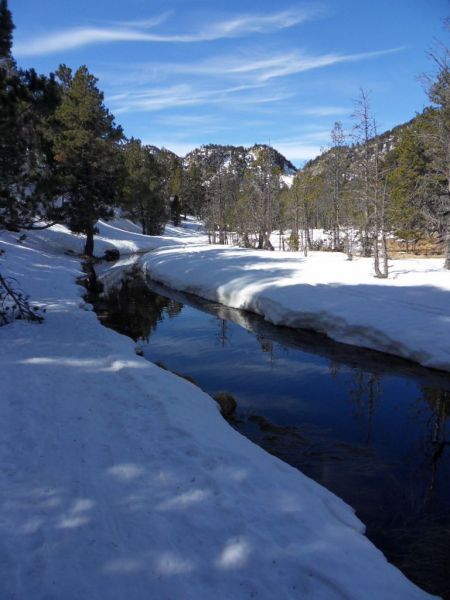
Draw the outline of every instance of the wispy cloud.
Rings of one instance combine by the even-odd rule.
[[[296,96],[296,90],[292,86],[280,84],[280,79],[308,71],[347,62],[363,61],[401,51],[399,48],[362,53],[348,54],[331,54],[311,56],[298,52],[285,53],[272,56],[245,57],[239,56],[219,56],[203,61],[191,63],[145,63],[126,70],[119,67],[113,73],[105,73],[104,80],[109,83],[110,91],[117,90],[121,92],[109,96],[107,100],[113,103],[113,111],[118,114],[134,111],[145,112],[152,112],[187,106],[210,105],[228,103],[227,108],[275,104]],[[313,117],[331,117],[347,114],[348,108],[330,105],[303,107],[297,103],[295,113]],[[178,82],[175,86],[167,81],[173,81],[175,74]]]
[[[217,119],[208,114],[204,115],[194,114],[174,114],[166,115],[162,114],[155,119],[156,122],[162,125],[167,125],[179,127],[190,127],[213,126],[217,125]]]
[[[313,107],[300,109],[300,111],[303,115],[317,117],[335,116],[344,115],[348,115],[349,110],[348,107],[328,106],[319,106]]]
[[[126,27],[145,29],[149,29],[158,26],[166,21],[175,14],[173,10],[168,10],[159,15],[152,18],[140,20],[120,21],[119,23],[115,21],[106,22],[110,25],[117,27],[117,26]]]
[[[319,14],[317,7],[275,13],[264,15],[244,15],[231,19],[210,23],[193,34],[180,33],[170,34],[151,32],[147,31],[167,20],[171,13],[166,13],[151,20],[143,21],[118,23],[112,26],[98,27],[81,27],[68,29],[48,35],[15,44],[14,51],[16,56],[32,56],[50,54],[67,50],[71,50],[89,45],[106,43],[121,42],[188,43],[211,41],[220,39],[238,37],[254,33],[266,33],[292,27],[315,17]]]
[[[132,68],[126,67],[109,78],[117,84],[122,85],[131,83],[135,85],[151,83],[175,74],[184,76],[203,77],[210,79],[228,79],[262,86],[273,80],[344,63],[354,63],[377,58],[400,52],[406,48],[399,47],[368,52],[348,54],[330,53],[319,55],[310,55],[305,52],[292,52],[282,53],[266,56],[239,56],[227,55],[214,57],[205,61],[179,63],[159,62],[136,65]],[[331,113],[321,113],[322,117],[336,112],[333,108]]]
[[[397,47],[369,52],[348,54],[330,53],[319,55],[308,55],[307,53],[297,52],[284,53],[265,57],[235,57],[225,56],[195,64],[188,64],[170,65],[174,71],[195,75],[207,75],[211,76],[215,74],[239,76],[251,76],[259,82],[265,82],[277,78],[343,63],[358,62],[396,53],[406,49],[402,47]]]
[[[233,101],[240,106],[274,103],[292,97],[292,93],[285,93],[281,91],[265,93],[260,90],[265,87],[260,84],[237,85],[232,87],[204,88],[187,83],[183,83],[171,86],[128,91],[108,96],[108,100],[115,114],[121,114],[131,112],[152,112],[172,109],[178,107],[189,106],[226,104],[231,109]]]

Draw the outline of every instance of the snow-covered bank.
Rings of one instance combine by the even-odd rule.
[[[176,244],[181,246],[188,243],[207,243],[207,237],[201,234],[199,224],[192,220],[185,223],[183,228],[167,226],[165,235],[152,237],[141,234],[139,226],[126,219],[118,218],[111,222],[99,221],[97,225],[98,233],[95,237],[94,255],[101,258],[107,250],[118,250],[121,256],[150,251],[156,248],[170,246]],[[30,246],[44,246],[54,252],[72,252],[80,255],[84,252],[85,236],[72,234],[64,225],[56,225],[41,231],[25,232],[25,238]]]
[[[396,260],[391,262],[389,280],[377,279],[372,276],[372,259],[358,258],[348,261],[342,253],[311,252],[306,258],[300,253],[270,252],[209,245],[199,223],[190,220],[181,227],[167,226],[165,235],[151,237],[140,234],[138,226],[124,219],[118,219],[112,223],[99,222],[95,245],[96,256],[102,256],[108,249],[117,249],[122,256],[134,253],[146,253],[141,260],[142,269],[154,279],[172,288],[192,293],[230,307],[255,312],[274,324],[320,331],[337,341],[390,353],[417,362],[423,366],[450,371],[450,348],[448,330],[450,322],[450,272],[442,268],[442,258]],[[62,226],[57,226],[48,231],[36,232],[27,240],[29,244],[43,243],[55,251],[69,250],[81,254],[84,244],[83,236],[75,236]]]
[[[83,290],[74,284],[80,270],[79,261],[54,251],[62,249],[60,232],[30,234],[23,244],[17,244],[15,235],[0,233],[0,247],[6,251],[1,260],[2,273],[16,278],[27,293],[48,310],[43,325],[19,322],[0,328],[0,465],[1,532],[0,598],[130,599],[159,598],[290,598],[416,599],[430,597],[412,584],[362,535],[363,527],[349,507],[328,491],[240,436],[221,418],[214,402],[197,388],[135,355],[132,341],[101,326],[81,298]],[[155,257],[163,260],[165,250],[158,250]]]
[[[409,259],[393,261],[389,280],[374,279],[371,274],[371,260],[362,258],[347,262],[344,254],[312,252],[307,258],[298,253],[268,252],[197,244],[181,248],[177,246],[161,248],[143,257],[143,268],[154,279],[176,289],[187,291],[228,306],[258,313],[273,324],[318,330],[338,341],[391,353],[414,361],[428,367],[450,371],[450,273],[442,268],[442,259]]]

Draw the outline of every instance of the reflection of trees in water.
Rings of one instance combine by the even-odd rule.
[[[450,450],[450,390],[422,386],[415,412],[410,415],[419,423],[419,436],[401,459],[397,456],[382,476],[385,482],[385,498],[379,496],[376,501],[382,517],[379,522],[376,518],[368,522],[368,536],[378,546],[382,548],[388,559],[396,565],[415,583],[431,592],[450,599],[450,511],[448,503],[448,478],[447,473]],[[354,368],[349,395],[356,405],[356,417],[362,421],[367,429],[367,444],[372,443],[374,417],[382,395],[382,377]],[[398,430],[398,440],[402,443],[402,431]]]
[[[424,504],[427,513],[433,512],[433,501],[436,490],[436,485],[439,465],[443,457],[446,450],[450,445],[450,390],[423,387],[422,392],[421,403],[425,410],[431,411],[427,420],[423,440],[425,451],[425,457],[426,463],[423,467],[429,471],[429,484],[425,493]]]
[[[416,405],[416,419],[425,416],[425,421],[420,429],[421,433],[419,438],[412,446],[402,460],[401,469],[411,472],[407,483],[405,479],[401,494],[404,498],[403,506],[409,516],[425,514],[431,514],[433,510],[432,502],[436,484],[439,462],[443,455],[446,448],[450,446],[450,391],[440,388],[423,387],[421,388],[422,394]],[[382,396],[382,378],[377,374],[367,372],[361,369],[353,369],[350,387],[349,396],[356,406],[355,416],[362,424],[365,429],[365,442],[370,445],[373,440],[374,417]],[[399,441],[403,432],[398,431]]]
[[[428,405],[432,412],[429,425],[431,432],[431,439],[432,443],[440,447],[450,444],[449,430],[450,416],[450,390],[422,387],[422,400]]]
[[[381,541],[386,555],[395,564],[411,579],[431,593],[450,599],[450,516],[448,478],[450,443],[450,390],[434,388],[424,386],[420,389],[422,393],[415,406],[415,417],[422,420],[421,436],[416,442],[415,479],[415,488],[411,490],[411,501],[410,512],[406,511],[403,522],[387,534]]]
[[[148,341],[152,331],[157,327],[157,323],[163,320],[164,316],[172,318],[181,312],[183,305],[173,300],[161,296],[151,291],[142,280],[138,278],[124,279],[119,286],[106,292],[100,296],[96,302],[96,310],[102,323],[127,336],[136,341],[140,339]]]
[[[272,340],[260,335],[256,334],[256,338],[258,342],[263,353],[268,355],[270,364],[273,365],[275,357],[274,352],[274,343]]]
[[[376,408],[382,396],[382,388],[380,376],[376,374],[367,372],[362,369],[356,368],[352,370],[352,378],[349,392],[349,396],[355,404],[356,410],[355,417],[362,422],[365,429],[366,443],[369,444],[372,442],[373,432],[373,421]]]
[[[229,329],[229,325],[228,320],[217,317],[215,320],[218,325],[218,328],[216,337],[218,342],[220,346],[224,348],[229,345],[231,336]]]
[[[340,363],[335,360],[331,359],[328,364],[329,372],[330,375],[332,379],[337,379],[337,378],[340,373],[342,364]]]

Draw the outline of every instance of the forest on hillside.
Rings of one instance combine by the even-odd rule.
[[[435,69],[426,84],[431,105],[406,124],[380,135],[370,102],[370,94],[361,89],[354,108],[352,132],[344,132],[341,122],[336,122],[330,134],[330,148],[298,170],[271,146],[256,145],[251,148],[211,145],[202,147],[181,158],[168,150],[142,144],[139,139],[128,139],[106,106],[96,77],[83,65],[74,72],[64,64],[48,76],[19,68],[12,54],[14,22],[6,0],[0,1],[0,228],[15,230],[43,228],[59,223],[86,237],[85,255],[93,256],[97,220],[112,218],[117,211],[141,225],[143,234],[160,235],[169,220],[178,225],[182,214],[192,214],[203,220],[212,244],[233,244],[272,250],[271,233],[288,234],[282,249],[305,252],[324,247],[310,235],[314,229],[323,229],[329,236],[328,250],[346,252],[350,260],[355,253],[373,257],[376,277],[387,277],[393,238],[409,250],[425,239],[433,252],[445,254],[445,267],[450,269],[450,51],[442,46],[432,57]]]

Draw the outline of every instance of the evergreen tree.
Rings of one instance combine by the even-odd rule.
[[[389,213],[389,223],[396,235],[408,242],[420,236],[425,227],[423,210],[424,198],[424,180],[429,166],[424,145],[419,134],[420,125],[418,119],[414,124],[405,129],[395,147],[389,154],[386,160],[388,167],[388,174],[387,179],[390,202]]]
[[[330,227],[332,234],[332,246],[335,251],[341,249],[341,234],[340,230],[342,218],[342,205],[343,187],[345,182],[346,158],[346,143],[345,136],[341,122],[335,122],[331,134],[331,140],[332,146],[326,166],[326,172],[325,177],[331,200],[330,212],[331,218]]]
[[[183,209],[189,214],[199,217],[205,202],[205,189],[200,167],[194,160],[186,169],[183,173],[182,179],[181,194],[183,205]]]
[[[7,0],[0,0],[0,62],[11,58],[11,52],[13,40],[13,31],[15,27],[13,23],[12,15],[8,8],[8,4]]]
[[[85,255],[93,256],[95,227],[97,220],[111,218],[113,214],[112,208],[120,197],[125,175],[119,144],[123,137],[122,128],[115,125],[114,117],[103,104],[103,94],[97,87],[97,80],[85,66],[80,67],[73,76],[67,67],[61,66],[57,74],[63,88],[62,101],[55,114],[57,129],[54,136],[54,152],[58,167],[59,183],[64,191],[64,213],[66,222],[73,232],[86,234]]]
[[[0,225],[7,226],[10,214],[14,214],[14,205],[15,201],[14,186],[21,169],[25,149],[21,143],[21,134],[19,124],[19,105],[20,99],[24,92],[11,52],[13,31],[14,27],[11,14],[6,0],[1,0],[0,5]]]
[[[427,179],[428,183],[428,189],[431,201],[430,206],[444,240],[445,254],[445,268],[450,270],[450,50],[447,46],[438,54],[432,56],[438,67],[438,74],[428,89],[429,98],[436,107],[428,112],[429,127],[424,136],[427,147],[427,151],[431,161],[431,171]],[[448,22],[446,28],[450,28]]]
[[[169,204],[169,199],[176,195],[180,196],[181,184],[181,179],[182,175],[180,171],[182,167],[181,159],[174,153],[164,148],[154,154],[154,155],[160,166],[163,177],[163,193],[167,203]]]
[[[176,226],[180,225],[181,219],[181,204],[178,195],[174,194],[176,195],[171,199],[170,209],[172,224]]]
[[[55,203],[59,193],[55,187],[53,154],[51,147],[49,132],[52,126],[52,117],[60,99],[59,88],[52,74],[48,77],[39,75],[32,69],[26,71],[18,70],[11,54],[12,34],[14,27],[6,2],[0,2],[0,225],[10,229],[31,228],[49,226],[57,214]]]
[[[132,139],[124,146],[124,152],[126,175],[121,205],[124,209],[126,215],[140,223],[142,227],[142,233],[149,235],[158,235],[162,233],[167,219],[164,194],[164,173],[161,165],[147,148],[142,146],[140,140]]]

